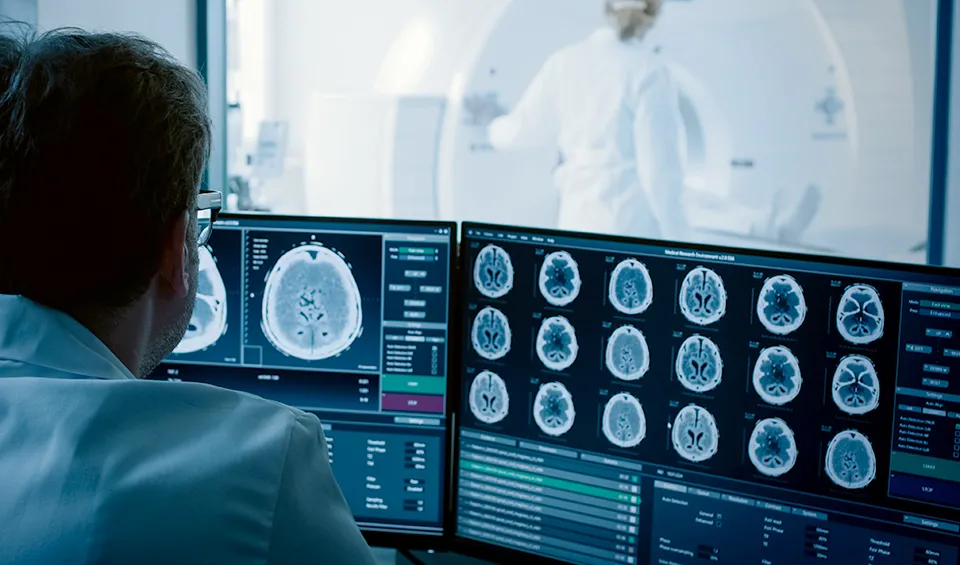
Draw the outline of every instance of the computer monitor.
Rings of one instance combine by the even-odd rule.
[[[286,217],[225,214],[217,221],[209,245],[200,249],[200,273],[196,306],[185,339],[151,378],[206,383],[257,395],[314,413],[321,419],[329,447],[332,469],[360,527],[371,542],[401,546],[429,545],[442,535],[448,498],[449,448],[447,393],[449,321],[454,312],[450,299],[458,232],[454,223]]]
[[[957,565],[960,542],[960,272],[928,268],[473,224],[464,224],[461,252],[463,325],[460,408],[456,448],[456,532],[458,547],[497,556],[500,549],[582,564],[621,563],[640,565],[862,563]]]

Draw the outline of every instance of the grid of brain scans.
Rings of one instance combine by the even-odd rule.
[[[914,364],[920,371],[940,371],[912,384],[913,370],[899,370],[911,350],[936,352],[929,335],[950,335],[960,312],[960,280],[869,267],[715,249],[709,251],[563,233],[466,224],[462,246],[464,277],[463,402],[459,448],[458,536],[577,563],[699,563],[703,560],[736,563],[806,563],[782,560],[782,540],[811,561],[852,555],[838,543],[802,544],[809,528],[859,528],[860,534],[915,520],[939,520],[960,508],[960,464],[952,454],[954,429],[960,430],[960,413],[938,404],[934,380],[960,368],[960,362]],[[723,537],[736,524],[756,528],[757,546],[734,547]],[[893,563],[914,563],[914,552],[927,546],[901,539],[892,550]],[[950,445],[937,447],[925,417],[941,415]],[[954,302],[934,303],[940,291],[955,293]],[[919,293],[914,309],[905,294],[909,288]],[[775,524],[775,539],[763,532],[763,524]],[[960,386],[940,378],[942,385],[960,394]],[[927,488],[941,493],[941,498],[923,497]],[[525,534],[537,530],[535,550]],[[948,464],[957,474],[943,480]],[[949,530],[960,532],[955,515]]]
[[[205,383],[246,392],[315,413],[323,423],[334,472],[359,524],[367,530],[432,535],[442,534],[447,452],[447,373],[456,230],[453,224],[224,215],[215,227],[209,245],[199,248],[197,299],[184,339],[151,378],[163,380]]]

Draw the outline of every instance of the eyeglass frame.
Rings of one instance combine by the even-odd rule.
[[[198,195],[197,202],[198,220],[197,218],[198,231],[197,235],[198,245],[205,245],[209,240],[213,230],[213,227],[222,208],[222,193],[218,191],[205,190],[201,190]],[[199,212],[210,211],[209,225],[203,226],[199,217]],[[203,222],[208,221],[204,218]]]

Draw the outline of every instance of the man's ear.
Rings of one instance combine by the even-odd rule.
[[[161,268],[159,274],[174,292],[177,297],[182,298],[186,297],[189,291],[189,251],[187,244],[189,236],[190,215],[188,211],[184,211],[173,224],[164,241],[164,245]]]

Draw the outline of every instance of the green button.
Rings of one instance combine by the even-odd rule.
[[[402,375],[383,375],[381,384],[382,392],[413,394],[422,394],[443,395],[446,391],[446,379],[439,377],[425,377]]]
[[[585,495],[605,498],[620,502],[639,503],[638,496],[565,480],[531,474],[495,466],[467,461],[461,464],[462,468],[490,474],[513,480],[518,480],[553,488],[565,490]]]
[[[891,454],[891,471],[933,478],[953,482],[960,482],[960,461],[949,461],[921,455],[896,452]]]

